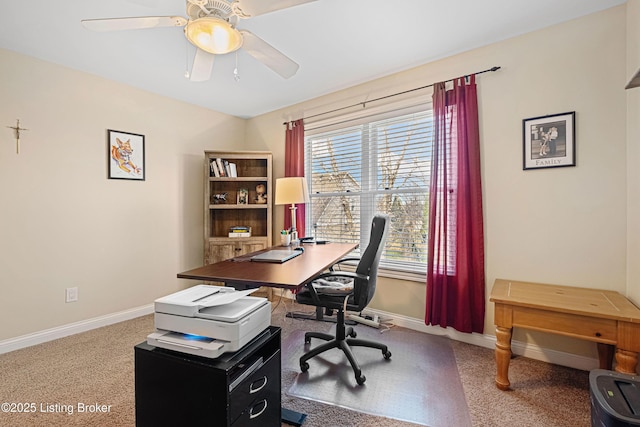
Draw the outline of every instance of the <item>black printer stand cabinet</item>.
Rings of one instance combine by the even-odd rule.
[[[281,343],[280,328],[271,326],[236,353],[226,353],[215,359],[206,358],[154,347],[145,342],[135,345],[135,401],[136,427],[171,425],[180,426],[277,427],[281,427]]]

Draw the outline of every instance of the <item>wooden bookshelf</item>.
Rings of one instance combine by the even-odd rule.
[[[271,246],[273,241],[272,236],[273,184],[272,175],[272,153],[266,152],[205,151],[204,166],[204,264],[210,264],[258,250]],[[229,237],[230,227],[243,226],[251,228],[251,237]],[[229,176],[231,164],[235,165],[235,176]],[[261,288],[261,292],[266,293],[271,297],[270,288]],[[258,193],[258,186],[264,186],[264,196]],[[220,163],[224,168],[224,177],[220,172]],[[243,198],[243,190],[247,191]]]

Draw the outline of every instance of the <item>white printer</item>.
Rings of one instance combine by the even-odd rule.
[[[237,351],[270,325],[271,307],[267,299],[247,296],[256,289],[237,291],[233,288],[207,285],[198,285],[155,300],[155,325],[156,331],[147,337],[147,342],[151,345],[176,351],[211,358],[215,358],[226,352]]]

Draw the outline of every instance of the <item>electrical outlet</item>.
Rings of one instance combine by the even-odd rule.
[[[65,293],[65,302],[67,303],[74,302],[78,301],[78,289],[77,287],[73,287],[71,288],[66,288]]]

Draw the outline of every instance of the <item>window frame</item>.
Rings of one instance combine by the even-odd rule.
[[[425,102],[422,98],[418,103],[415,99],[408,101],[402,101],[394,106],[387,106],[338,117],[314,123],[309,126],[305,122],[305,173],[306,177],[312,177],[312,168],[313,162],[310,144],[312,139],[329,132],[382,121],[418,113],[425,114],[433,120],[433,111],[431,101]],[[384,189],[378,188],[377,172],[377,152],[371,153],[371,148],[376,151],[379,144],[367,144],[372,140],[364,131],[360,138],[361,156],[362,162],[361,191],[351,194],[360,197],[361,207],[366,199],[370,208],[366,210],[372,217],[376,210],[376,200],[378,196],[385,194],[416,193],[417,187]],[[424,281],[426,277],[426,247],[423,262],[413,261],[395,261],[391,259],[381,259],[379,272],[381,276],[386,276],[406,280]],[[359,225],[359,235],[361,248],[368,243],[368,236],[370,232],[370,218],[362,218]],[[308,179],[309,192],[312,205],[315,199],[345,194],[340,192],[326,193],[319,195],[314,193],[312,187],[312,179]],[[312,209],[307,209],[306,230],[313,230]],[[433,121],[427,128],[433,130]],[[429,193],[429,188],[425,188],[424,192]]]

